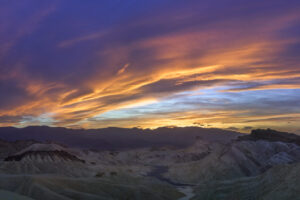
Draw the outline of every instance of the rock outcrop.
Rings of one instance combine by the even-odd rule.
[[[250,141],[265,140],[270,141],[272,142],[277,141],[289,143],[293,143],[299,145],[300,145],[300,136],[290,133],[280,132],[275,130],[269,129],[259,129],[255,130],[252,130],[251,134],[250,135],[240,136],[239,135],[238,140],[252,140]]]

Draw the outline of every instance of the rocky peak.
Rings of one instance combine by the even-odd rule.
[[[73,161],[80,162],[84,163],[85,161],[80,159],[76,156],[68,152],[67,149],[59,145],[55,144],[43,144],[37,143],[39,144],[34,144],[24,149],[16,154],[9,156],[5,158],[5,161],[20,161],[29,160],[50,161],[54,162],[59,161]]]

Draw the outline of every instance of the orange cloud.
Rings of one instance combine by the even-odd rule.
[[[300,43],[299,39],[292,37],[283,37],[279,34],[295,24],[299,18],[298,11],[291,8],[291,12],[275,13],[262,18],[249,16],[243,20],[230,17],[216,20],[213,15],[211,21],[207,23],[195,13],[186,13],[177,16],[178,22],[175,22],[164,13],[159,14],[165,18],[155,17],[156,21],[146,17],[133,22],[124,23],[125,25],[112,26],[104,30],[97,28],[90,30],[83,30],[67,38],[60,36],[41,47],[32,53],[27,54],[8,70],[0,74],[0,82],[10,83],[19,95],[12,95],[11,99],[18,99],[12,103],[6,100],[8,106],[0,106],[0,116],[16,120],[15,122],[6,120],[2,125],[17,125],[22,122],[22,116],[39,116],[45,113],[51,113],[53,125],[68,126],[101,127],[109,125],[128,127],[137,126],[154,128],[160,126],[189,126],[199,123],[224,128],[232,126],[242,128],[246,124],[250,126],[262,126],[262,123],[254,120],[259,119],[274,125],[282,116],[287,115],[289,119],[298,119],[298,113],[281,113],[281,117],[276,113],[260,115],[253,115],[247,107],[233,110],[225,109],[228,104],[222,104],[223,108],[210,108],[194,107],[197,111],[183,110],[185,104],[171,104],[174,111],[162,113],[156,112],[137,117],[131,116],[117,120],[109,119],[102,119],[98,121],[93,121],[95,117],[114,111],[139,108],[154,104],[158,105],[163,104],[164,100],[182,94],[198,96],[203,96],[207,94],[198,90],[219,88],[214,97],[211,101],[222,99],[217,93],[230,93],[235,92],[237,96],[243,91],[252,91],[276,89],[300,89],[300,79],[299,60],[297,56],[289,57],[293,52],[294,44]],[[52,9],[38,14],[22,26],[22,31],[10,42],[4,45],[5,49],[9,49],[18,44],[18,40],[24,35],[30,35],[36,29],[43,18],[49,14]],[[35,36],[48,31],[56,36],[58,32],[46,28],[34,36],[24,44],[35,44]],[[53,73],[62,69],[62,74]],[[24,51],[23,43],[18,47]],[[45,65],[48,70],[42,74]],[[45,55],[39,52],[45,51]],[[256,111],[260,109],[251,109]]]

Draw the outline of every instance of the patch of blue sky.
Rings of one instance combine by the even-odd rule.
[[[57,121],[53,118],[53,113],[45,113],[38,116],[23,116],[22,120],[18,123],[17,127],[22,127],[30,125],[43,125],[50,126]]]
[[[253,110],[253,112],[271,112],[275,113],[292,112],[300,112],[300,89],[278,89],[256,90],[250,90],[233,92],[225,91],[226,87],[215,87],[217,88],[204,89],[193,91],[187,91],[162,99],[155,103],[131,108],[126,108],[109,111],[93,117],[95,120],[108,119],[118,119],[127,118],[146,117],[150,115],[156,115],[176,112],[193,111],[198,110],[202,112],[222,109],[235,110]],[[299,109],[295,109],[295,105],[299,100]],[[283,105],[280,108],[279,105]]]

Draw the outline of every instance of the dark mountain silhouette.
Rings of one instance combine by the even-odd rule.
[[[152,130],[148,129],[130,128],[132,129],[122,128],[118,128],[88,129],[71,129],[59,127],[33,126],[24,128],[4,127],[0,127],[0,139],[9,141],[24,140],[36,140],[42,142],[52,141],[74,147],[102,150],[116,150],[149,147],[174,146],[180,148],[186,147],[194,143],[199,138],[209,141],[215,141],[228,142],[240,135],[241,134],[237,132],[219,129],[209,129],[197,127],[187,127],[181,128],[177,127],[169,128],[165,127]]]
[[[260,140],[275,141],[279,141],[283,142],[292,143],[299,145],[300,145],[300,136],[290,133],[282,132],[270,129],[255,129],[257,130],[252,130],[251,134],[238,137],[238,140],[250,140],[255,141]]]

